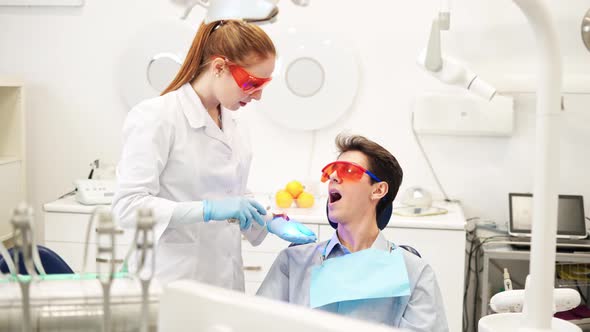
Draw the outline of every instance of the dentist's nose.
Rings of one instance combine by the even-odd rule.
[[[262,90],[258,90],[251,94],[251,98],[257,100],[258,102],[261,98],[262,94]]]

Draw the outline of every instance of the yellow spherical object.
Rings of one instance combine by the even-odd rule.
[[[289,193],[290,193],[293,198],[298,198],[298,197],[303,191],[305,187],[298,181],[295,180],[290,182],[286,185],[285,190]]]
[[[298,197],[296,200],[296,203],[299,208],[310,208],[314,205],[314,201],[315,201],[314,197],[311,193],[307,192],[302,192]]]
[[[277,192],[275,196],[275,200],[277,207],[284,208],[290,208],[293,202],[293,198],[290,193],[285,190],[281,190]]]

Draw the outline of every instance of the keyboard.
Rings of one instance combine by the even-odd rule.
[[[557,247],[561,247],[584,248],[590,248],[590,239],[587,238],[583,239],[567,239],[557,238]],[[510,237],[508,241],[512,243],[510,244],[519,245],[530,246],[531,238],[529,237]]]

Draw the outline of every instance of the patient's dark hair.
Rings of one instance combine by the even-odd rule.
[[[397,194],[403,178],[403,171],[396,158],[387,150],[380,145],[362,136],[354,135],[339,134],[335,140],[336,145],[340,154],[349,151],[358,151],[364,154],[368,160],[368,169],[380,179],[388,183],[389,188],[388,192],[381,200],[378,204],[376,210],[377,217],[386,207],[392,203]],[[377,182],[371,178],[371,183]]]

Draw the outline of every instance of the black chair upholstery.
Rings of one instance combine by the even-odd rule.
[[[47,274],[70,274],[75,273],[62,258],[56,253],[50,249],[46,247],[38,245],[40,259],[44,269]],[[22,257],[22,254],[19,253],[19,260],[18,273],[25,275],[27,274]],[[0,256],[0,270],[4,273],[9,273],[8,266],[4,258]],[[13,256],[13,249],[9,249],[10,256]]]
[[[399,247],[404,249],[409,252],[421,258],[421,256],[419,252],[414,248],[408,245],[399,245]]]

